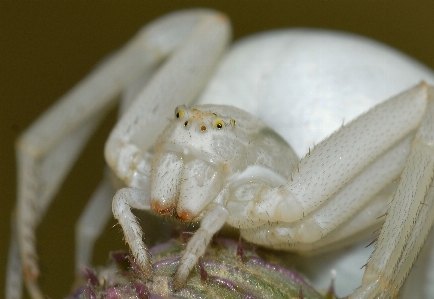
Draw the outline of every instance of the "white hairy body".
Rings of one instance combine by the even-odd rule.
[[[368,236],[385,221],[374,252],[366,266],[362,284],[350,298],[389,298],[397,296],[433,223],[434,123],[434,90],[421,79],[433,83],[434,74],[394,51],[384,57],[388,50],[369,41],[363,51],[372,51],[367,61],[363,61],[364,53],[350,53],[359,60],[346,60],[343,50],[358,52],[364,41],[356,38],[337,34],[304,31],[282,32],[261,36],[234,50],[221,64],[220,60],[229,40],[230,28],[225,16],[204,10],[183,12],[167,16],[149,25],[130,43],[98,68],[23,134],[18,145],[19,169],[19,190],[17,212],[17,244],[12,243],[9,264],[7,298],[20,298],[21,266],[27,287],[33,298],[44,298],[36,282],[39,274],[34,241],[34,230],[54,194],[77,154],[115,96],[123,90],[122,116],[107,141],[105,154],[109,167],[128,187],[118,191],[113,200],[113,213],[123,228],[125,238],[145,277],[152,279],[152,260],[143,241],[142,231],[130,209],[155,210],[159,214],[174,216],[186,222],[198,221],[200,226],[188,243],[174,278],[174,288],[180,288],[215,233],[225,224],[238,228],[243,238],[258,245],[312,254],[326,252],[355,242]],[[78,240],[78,265],[88,263],[93,242],[106,218],[96,219],[88,212],[81,219],[83,229]],[[107,177],[92,200],[93,207],[107,212],[107,191],[110,187]],[[322,38],[328,46],[326,53],[314,48],[311,43],[320,43]],[[207,89],[198,101],[201,105],[191,106],[208,83]],[[220,67],[210,84],[209,79],[219,63]],[[239,109],[221,104],[232,105],[245,109],[256,116]],[[368,61],[380,53],[379,61]],[[363,112],[367,112],[351,122],[347,122]],[[392,95],[391,99],[371,108]]]

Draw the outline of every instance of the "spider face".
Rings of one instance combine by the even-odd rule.
[[[174,117],[157,141],[157,152],[166,150],[180,152],[184,155],[192,155],[212,163],[225,163],[228,159],[226,148],[235,148],[236,135],[241,133],[237,128],[235,119],[216,111],[211,107],[206,106],[189,108],[183,105],[175,109]],[[221,139],[228,140],[225,144],[221,142]]]
[[[217,198],[225,179],[233,172],[231,166],[239,164],[240,155],[233,155],[234,152],[244,151],[244,145],[238,139],[242,132],[237,129],[236,120],[206,106],[189,108],[185,106],[178,106],[175,111],[173,119],[158,139],[151,174],[151,206],[157,212],[164,215],[174,214],[183,221],[190,221],[196,218],[200,213],[213,199]]]

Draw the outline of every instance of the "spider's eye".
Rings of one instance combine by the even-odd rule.
[[[217,119],[213,122],[213,126],[218,129],[222,129],[224,126],[225,125],[222,119]]]
[[[180,110],[176,109],[175,112],[175,114],[176,118],[180,118],[181,116],[181,119],[184,115],[184,110]]]
[[[184,125],[185,127],[190,123],[188,121],[185,121]]]
[[[207,129],[205,125],[202,125],[200,128],[202,132],[206,131],[206,129]]]
[[[235,119],[232,119],[231,117],[230,122],[233,127],[236,125],[236,123]]]

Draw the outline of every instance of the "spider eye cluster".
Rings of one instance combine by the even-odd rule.
[[[208,127],[206,124],[206,119],[212,123],[210,125],[215,129],[220,130],[224,128],[229,125],[234,128],[237,122],[232,118],[220,117],[215,113],[211,112],[204,112],[198,109],[193,108],[191,111],[184,106],[180,106],[175,109],[175,117],[178,119],[186,118],[183,124],[185,128],[190,125],[193,120],[193,123],[195,119],[201,119],[205,122],[201,122],[198,125],[199,131],[203,132],[207,131]]]

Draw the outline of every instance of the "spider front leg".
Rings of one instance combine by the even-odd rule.
[[[434,88],[425,86],[426,91],[427,105],[424,117],[413,141],[410,154],[400,180],[400,183],[392,201],[374,251],[366,267],[362,285],[350,298],[373,298],[374,293],[376,298],[390,298],[398,295],[401,287],[405,280],[434,222],[434,100]]]
[[[149,190],[146,190],[134,188],[125,188],[118,191],[113,198],[112,207],[113,215],[119,222],[123,230],[125,240],[129,246],[135,259],[143,274],[147,279],[151,279],[153,274],[151,258],[146,246],[143,241],[143,233],[135,215],[131,212],[131,208],[142,210],[150,210],[150,197]]]
[[[388,190],[401,173],[401,182],[395,194],[394,205],[390,209],[388,219],[391,223],[384,226],[377,249],[367,267],[364,283],[355,298],[372,298],[383,293],[384,299],[397,294],[404,281],[432,223],[430,217],[434,217],[430,207],[432,199],[432,182],[434,169],[433,140],[433,109],[432,88],[422,83],[417,86],[375,107],[335,133],[319,144],[301,160],[298,166],[286,183],[277,187],[260,188],[255,202],[246,201],[237,203],[241,207],[244,203],[244,210],[238,207],[240,217],[245,217],[243,222],[238,220],[241,225],[248,224],[256,220],[258,227],[240,226],[242,236],[252,242],[276,248],[284,248],[294,250],[313,249],[317,246],[329,245],[330,241],[345,230],[343,226],[354,227],[353,233],[357,232],[356,227],[364,227],[380,215],[379,210],[373,211],[384,192]],[[367,208],[375,213],[368,223],[356,215]],[[348,235],[347,231],[335,240],[344,240]],[[398,227],[402,227],[402,233],[396,233]],[[419,131],[415,134],[415,130],[420,126]]]
[[[224,206],[217,205],[206,213],[205,217],[201,221],[200,227],[189,241],[186,248],[181,257],[179,265],[175,274],[173,285],[175,290],[179,290],[184,284],[190,272],[204,253],[212,237],[223,227],[229,215],[228,211]]]
[[[177,94],[185,95],[177,101],[186,101],[193,100],[201,89],[212,71],[227,43],[230,35],[230,30],[226,17],[216,12],[205,10],[192,10],[172,14],[156,21],[145,27],[133,40],[103,63],[66,95],[37,121],[22,135],[17,143],[18,177],[17,232],[11,237],[18,239],[18,248],[12,246],[10,254],[11,266],[17,259],[17,248],[22,265],[22,275],[32,298],[45,298],[37,282],[39,271],[35,246],[35,230],[52,199],[84,145],[106,112],[116,102],[116,96],[136,77],[154,72],[164,60],[168,60],[149,85],[148,102],[156,103],[152,109],[142,109],[141,113],[150,115],[144,125],[149,127],[157,117],[157,124],[165,121],[164,113],[159,114]],[[16,298],[21,296],[21,283],[16,278],[21,276],[21,268],[8,269],[8,281],[17,285],[6,288],[6,298]],[[165,97],[166,86],[177,86],[172,94]],[[137,116],[122,128],[128,128],[137,121]],[[179,80],[186,77],[191,80],[190,85],[194,88],[187,88],[189,81]],[[129,171],[129,166],[121,163],[122,170]],[[129,136],[121,140],[121,145],[129,141]],[[109,157],[116,156],[115,152],[108,150]],[[147,138],[152,139],[153,128],[151,132]],[[119,166],[116,159],[115,170]]]
[[[201,92],[216,66],[227,45],[230,35],[230,27],[226,17],[220,14],[206,11],[190,12],[190,18],[194,18],[194,22],[186,18],[179,30],[166,35],[162,35],[162,40],[167,42],[172,41],[172,34],[179,40],[179,34],[183,34],[185,39],[183,43],[166,63],[158,71],[121,118],[118,124],[112,132],[106,144],[105,153],[107,162],[117,176],[128,186],[141,189],[122,189],[114,197],[112,206],[114,215],[123,228],[125,239],[145,277],[149,279],[152,277],[152,267],[150,257],[142,238],[142,231],[130,209],[134,208],[146,210],[151,208],[161,214],[171,214],[175,195],[176,185],[164,185],[158,189],[151,187],[156,184],[154,179],[149,189],[149,174],[150,168],[146,158],[149,150],[154,144],[159,132],[156,128],[163,127],[172,113],[175,105],[194,102]],[[163,159],[162,163],[171,164],[170,169],[164,170],[160,175],[156,169],[155,177],[171,177],[178,174],[182,164],[168,155],[161,157],[157,155],[153,164],[159,164],[159,158]],[[162,200],[156,201],[150,201],[148,192]],[[156,153],[161,152],[157,144]],[[185,31],[187,27],[189,31],[187,36]],[[191,28],[187,25],[196,25]]]
[[[124,187],[125,183],[118,178],[108,166],[105,166],[104,176],[85,208],[76,225],[76,266],[77,282],[82,281],[82,268],[90,265],[94,244],[97,239],[101,234],[105,226],[112,215],[112,201],[117,189]],[[123,90],[118,112],[119,118],[125,113],[137,97],[140,92],[152,77],[154,72],[150,71],[142,74],[130,82]],[[149,174],[150,169],[146,169],[146,165],[151,165],[152,154],[143,156],[145,164],[141,166],[142,170],[142,175],[136,175],[132,184],[137,187],[146,188],[149,182]],[[143,174],[143,169],[145,167]]]
[[[230,35],[230,25],[226,17],[222,14],[199,10],[199,11],[184,12],[183,26],[175,28],[181,24],[173,24],[175,32],[161,35],[167,36],[161,40],[172,46],[172,35],[179,39],[179,33],[183,36],[182,44],[177,47],[176,51],[158,71],[149,83],[138,96],[113,130],[105,146],[105,156],[108,164],[120,179],[128,185],[133,177],[136,165],[140,163],[140,157],[136,158],[153,146],[160,132],[154,128],[163,128],[176,105],[193,103],[203,89],[214,70],[229,41]]]
[[[419,85],[377,106],[342,128],[320,143],[304,157],[288,179],[286,183],[278,187],[273,187],[259,195],[257,201],[246,206],[252,216],[264,221],[294,223],[301,221],[296,227],[300,228],[296,242],[310,243],[317,240],[352,216],[374,196],[400,175],[404,166],[414,131],[418,126],[425,110],[426,102],[426,89],[425,85]],[[309,221],[305,222],[310,216],[314,216]],[[308,229],[303,234],[303,228]],[[312,236],[313,230],[317,234]]]

